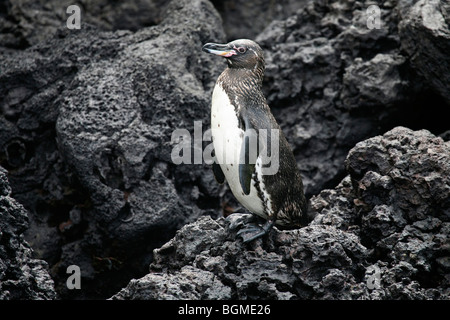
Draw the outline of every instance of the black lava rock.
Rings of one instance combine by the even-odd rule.
[[[399,127],[387,133],[359,143],[351,150],[346,160],[346,167],[350,174],[335,189],[325,190],[311,199],[311,210],[317,215],[309,226],[297,230],[281,231],[276,228],[267,237],[246,245],[236,237],[236,227],[243,216],[238,214],[216,220],[204,217],[178,231],[174,238],[155,251],[154,261],[150,266],[150,273],[142,278],[133,280],[111,299],[407,299],[449,299],[450,211],[450,144],[424,130],[417,131]]]
[[[0,255],[1,298],[56,298],[55,291],[61,299],[108,298],[224,298],[410,299],[449,298],[448,209],[448,144],[450,129],[446,115],[449,105],[449,5],[442,1],[429,0],[409,1],[256,1],[145,1],[81,0],[81,30],[66,28],[67,10],[72,1],[6,0],[0,6],[0,164],[8,172],[0,174],[1,219],[0,248],[15,248]],[[177,128],[193,135],[195,122],[203,124],[196,132],[202,134],[209,128],[209,111],[212,88],[225,63],[200,51],[205,42],[224,42],[242,36],[255,38],[265,50],[266,74],[263,88],[273,111],[294,151],[315,219],[307,228],[287,232],[276,230],[267,238],[245,247],[235,239],[233,229],[241,223],[237,216],[229,216],[240,207],[226,186],[217,184],[208,164],[174,164],[172,134]],[[82,290],[67,290],[67,266],[78,265],[82,272]],[[44,259],[48,264],[55,289],[46,275]],[[170,289],[163,295],[154,292],[167,284]],[[190,149],[194,154],[201,147],[190,142]],[[371,20],[375,11],[379,24]]]
[[[28,228],[28,221],[27,212],[22,205],[10,196],[11,190],[6,175],[6,171],[0,166],[0,300],[55,299],[57,296],[54,287],[54,283],[48,272],[48,265],[45,261],[33,258],[33,251],[24,238],[23,233]]]

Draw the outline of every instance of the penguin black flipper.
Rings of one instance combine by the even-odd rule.
[[[251,108],[246,108],[240,112],[239,117],[244,135],[244,142],[242,145],[239,168],[239,177],[241,186],[243,191],[246,195],[250,194],[250,188],[253,175],[255,172],[255,167],[257,159],[262,153],[267,154],[268,150],[270,153],[271,131],[272,127],[265,112],[262,108],[255,107]],[[261,132],[264,132],[265,137],[260,138]]]
[[[252,177],[255,171],[255,166],[257,157],[259,153],[258,146],[258,132],[255,128],[251,122],[249,117],[248,112],[241,112],[240,115],[241,123],[243,123],[244,138],[244,142],[242,146],[239,165],[239,180],[243,191],[245,195],[249,195],[251,186]]]
[[[249,163],[251,162],[246,159],[249,159],[250,149],[250,140],[249,136],[244,136],[244,143],[243,147],[244,149],[243,156],[244,160],[239,164],[239,178],[242,189],[245,195],[249,195],[250,194],[251,182],[252,176],[255,170],[255,163]]]
[[[212,167],[213,173],[216,180],[219,184],[223,184],[225,180],[225,176],[220,166],[220,165],[215,162],[213,162]]]

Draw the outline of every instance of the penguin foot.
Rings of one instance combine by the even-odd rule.
[[[243,229],[237,232],[237,235],[241,237],[242,238],[244,243],[247,243],[252,241],[267,234],[270,231],[274,224],[274,221],[269,220],[261,226],[253,223],[249,224]]]
[[[247,225],[251,222],[255,221],[255,217],[253,214],[245,213],[241,213],[235,212],[227,217],[226,219],[228,220],[229,224],[229,229],[232,230],[238,230]]]

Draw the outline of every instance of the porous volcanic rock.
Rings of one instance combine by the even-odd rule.
[[[23,49],[37,44],[55,36],[73,13],[68,7],[75,4],[80,10],[80,27],[84,27],[86,23],[97,26],[100,30],[129,30],[133,31],[160,23],[168,2],[164,0],[154,0],[150,1],[142,0],[121,1],[101,0],[81,0],[76,2],[69,0],[4,0],[0,8],[0,44],[6,47],[18,49]]]
[[[343,163],[348,151],[358,142],[401,125],[415,129],[429,129],[435,134],[440,134],[449,129],[445,120],[436,119],[435,115],[445,113],[449,106],[446,100],[448,93],[447,78],[449,74],[447,53],[449,29],[443,18],[448,18],[448,6],[433,0],[420,1],[408,11],[408,7],[415,1],[343,1],[310,1],[287,19],[274,21],[255,38],[263,47],[267,64],[264,86],[269,105],[291,144],[303,177],[307,197],[316,194],[325,188],[335,187],[345,175]],[[378,26],[372,24],[373,10],[368,9],[372,5],[378,5]],[[434,25],[430,22],[439,18]]]
[[[11,193],[7,194],[28,210],[29,228],[21,232],[37,257],[47,261],[60,298],[105,298],[117,292],[132,279],[144,276],[153,258],[153,250],[168,242],[183,225],[198,220],[209,226],[217,218],[241,209],[225,185],[218,185],[207,164],[174,164],[171,155],[175,142],[170,135],[177,129],[194,134],[194,121],[202,124],[200,135],[209,127],[209,107],[213,85],[226,64],[222,60],[200,51],[205,42],[223,42],[239,34],[254,35],[265,51],[267,65],[263,89],[273,112],[293,149],[316,220],[305,231],[275,232],[263,242],[254,244],[260,257],[270,254],[269,264],[285,263],[287,270],[303,273],[257,283],[245,281],[227,271],[231,280],[186,259],[187,265],[175,267],[164,262],[166,253],[157,251],[153,272],[145,276],[148,292],[159,281],[192,282],[201,289],[213,284],[218,290],[186,292],[175,286],[164,298],[262,297],[266,293],[276,298],[323,297],[342,298],[445,298],[448,284],[447,208],[446,165],[433,154],[424,155],[426,149],[436,153],[450,137],[446,115],[449,105],[448,82],[449,4],[437,0],[359,1],[259,1],[247,12],[248,1],[210,1],[150,1],[80,0],[81,30],[66,29],[68,1],[6,0],[0,6],[0,165],[7,170]],[[332,253],[345,262],[342,270],[331,262],[322,271],[312,262],[312,279],[305,277],[308,270],[289,265],[274,248],[287,246],[284,241],[298,247],[294,260],[305,253],[300,240],[307,242],[313,257],[320,255],[319,249],[305,239],[306,231],[338,248],[332,238],[356,241],[356,246]],[[237,216],[215,221],[232,256],[242,254],[247,262],[249,248],[237,243],[227,229]],[[67,265],[81,266],[83,290],[66,290]],[[222,266],[225,253],[215,241],[207,249]],[[379,6],[379,26],[368,23],[374,11],[367,10],[371,4]],[[420,156],[415,156],[408,140],[418,143]],[[163,269],[181,271],[176,280]],[[175,252],[184,245],[172,240]],[[192,144],[192,152],[201,146]]]
[[[143,278],[131,281],[128,286],[112,297],[112,299],[155,299],[160,298],[221,299],[448,299],[450,295],[449,287],[450,227],[450,144],[424,130],[418,131],[398,127],[382,135],[359,143],[350,152],[346,160],[346,168],[350,174],[335,189],[325,190],[311,199],[311,211],[317,215],[309,226],[297,230],[281,231],[275,227],[267,237],[244,245],[235,232],[241,227],[243,216],[237,214],[215,220],[205,217],[183,227],[174,238],[155,251],[154,261],[150,266],[150,273]],[[152,290],[164,288],[162,297]]]
[[[448,85],[450,81],[450,60],[447,55],[450,49],[450,4],[448,1],[430,0],[421,0],[416,2],[406,1],[399,1],[399,15],[403,18],[399,24],[399,34],[402,47],[406,52],[415,70],[422,75],[435,91],[444,97],[449,104],[450,102],[450,89]]]
[[[27,212],[22,205],[10,196],[11,190],[4,168],[0,167],[0,300],[56,299],[56,294],[53,281],[48,272],[48,265],[45,261],[33,258],[33,251],[24,238],[23,233],[26,229],[28,225],[28,221]]]
[[[38,254],[50,263],[57,287],[63,298],[97,297],[103,289],[114,293],[136,273],[144,274],[146,265],[152,260],[152,249],[167,241],[184,224],[204,214],[216,216],[220,214],[219,188],[210,169],[205,163],[175,166],[171,159],[172,131],[179,129],[194,133],[194,120],[203,123],[203,131],[208,128],[210,99],[213,85],[223,65],[201,51],[202,44],[211,41],[225,41],[221,28],[211,28],[220,18],[210,1],[193,1],[174,1],[167,7],[160,24],[137,31],[103,31],[85,22],[81,30],[58,29],[56,35],[26,50],[8,54],[1,60],[0,91],[0,162],[8,170],[14,197],[30,210],[30,226],[27,238]],[[66,266],[78,264],[82,271],[84,290],[68,291],[65,285]],[[112,285],[105,280],[115,278]]]

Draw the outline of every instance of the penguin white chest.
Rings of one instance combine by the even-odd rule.
[[[226,93],[220,85],[216,84],[213,92],[211,112],[211,127],[216,160],[223,172],[232,192],[239,202],[250,211],[263,217],[267,218],[265,214],[264,203],[258,196],[254,181],[252,181],[249,195],[245,195],[240,184],[239,173],[239,163],[244,137],[244,131],[239,126],[239,120],[237,115],[237,111]],[[255,174],[259,176],[258,171]],[[260,175],[259,180],[262,181]]]

